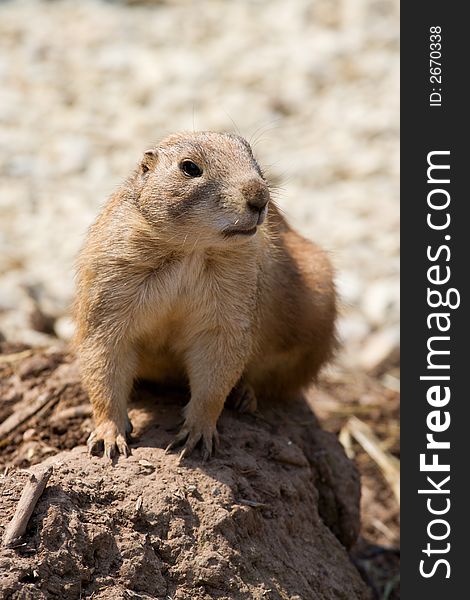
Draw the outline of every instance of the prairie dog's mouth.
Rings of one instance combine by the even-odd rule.
[[[223,232],[224,236],[228,237],[232,237],[238,235],[249,236],[247,237],[254,235],[257,231],[257,226],[255,226],[251,228],[236,228],[234,227],[226,229]]]

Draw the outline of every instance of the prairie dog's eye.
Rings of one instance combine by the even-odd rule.
[[[179,164],[180,169],[183,173],[185,175],[193,178],[202,176],[202,170],[197,164],[190,160],[185,160],[181,161],[180,166]]]

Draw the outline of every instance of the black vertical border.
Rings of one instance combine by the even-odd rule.
[[[470,21],[464,17],[465,3],[428,0],[424,2],[402,2],[401,7],[401,316],[402,322],[402,451],[401,455],[402,475],[402,582],[401,586],[403,599],[450,600],[470,597],[468,546],[470,535],[470,468],[468,458],[470,454],[470,369],[467,358],[470,353],[468,341],[470,331],[468,310],[470,258],[470,200],[466,183],[470,173],[470,154],[467,148],[467,139],[470,133],[467,111],[470,69],[466,63],[469,59]],[[445,233],[451,235],[450,248],[451,286],[460,290],[461,304],[457,310],[451,310],[450,349],[451,400],[447,408],[451,414],[451,427],[440,438],[451,442],[450,450],[440,452],[443,461],[446,456],[451,464],[450,492],[451,508],[445,517],[451,526],[450,537],[440,543],[429,540],[426,528],[432,517],[426,509],[426,497],[416,492],[426,486],[426,474],[419,472],[419,454],[425,451],[427,427],[426,416],[432,408],[426,403],[427,384],[418,379],[426,371],[427,341],[430,334],[425,320],[430,311],[426,299],[428,262],[426,252],[427,244],[439,245],[445,234],[431,231],[426,225],[428,184],[426,175],[428,151],[450,149],[450,160],[451,226]],[[440,26],[442,30],[442,107],[430,107],[429,39],[431,26]],[[436,549],[450,543],[450,553],[432,556],[448,559],[451,569],[450,579],[445,579],[446,569],[440,566],[433,577],[426,579],[419,574],[419,561],[428,557],[422,552],[429,541]],[[435,479],[440,481],[445,474],[437,473]],[[427,558],[428,570],[433,561]]]

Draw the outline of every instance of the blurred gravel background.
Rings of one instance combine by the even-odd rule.
[[[0,2],[0,333],[6,338],[40,345],[50,334],[69,339],[73,327],[66,314],[73,294],[73,261],[85,232],[104,200],[135,165],[145,147],[171,131],[183,129],[237,130],[253,143],[256,155],[280,188],[278,201],[294,225],[330,250],[336,266],[343,304],[340,331],[345,344],[342,361],[369,371],[398,352],[398,261],[399,257],[398,158],[398,0],[281,0],[110,2],[96,0]]]

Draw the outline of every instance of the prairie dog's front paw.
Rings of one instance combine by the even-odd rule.
[[[215,424],[207,422],[191,422],[187,417],[180,431],[176,436],[173,442],[167,447],[167,451],[171,450],[184,443],[184,447],[180,455],[180,459],[190,455],[193,451],[196,445],[201,441],[202,446],[201,451],[202,460],[206,461],[218,447],[218,433]]]
[[[127,444],[126,437],[126,426],[122,430],[112,421],[108,420],[99,424],[91,434],[87,442],[88,450],[90,454],[101,454],[102,451],[104,456],[111,459],[117,455],[122,455],[126,457],[130,455],[130,450]]]

